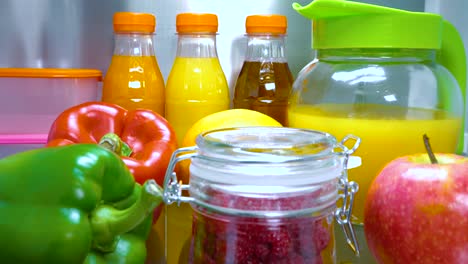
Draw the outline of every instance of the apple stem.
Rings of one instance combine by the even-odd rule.
[[[429,141],[429,137],[425,134],[424,133],[423,138],[424,144],[429,157],[432,164],[438,164],[438,162],[433,152]]]

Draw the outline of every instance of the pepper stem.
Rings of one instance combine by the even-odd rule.
[[[119,155],[119,156],[123,156],[127,157],[131,155],[132,151],[130,147],[123,141],[121,140],[119,136],[113,133],[108,133],[101,138],[99,142],[99,145]]]
[[[425,134],[423,135],[423,139],[426,151],[428,154],[430,160],[432,164],[438,164],[438,161],[435,156],[433,152],[429,141],[429,137]]]
[[[141,194],[133,205],[123,210],[119,210],[109,205],[100,205],[91,213],[90,218],[91,227],[93,234],[93,248],[94,248],[103,252],[113,252],[118,241],[118,236],[132,230],[148,217],[162,201],[162,188],[153,180],[147,180],[143,186]],[[138,190],[136,185],[134,192]]]

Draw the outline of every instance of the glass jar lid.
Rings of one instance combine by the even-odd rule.
[[[327,156],[332,155],[337,143],[335,137],[327,133],[318,131],[299,129],[273,127],[240,127],[207,131],[199,135],[195,141],[199,149],[199,156],[208,159],[225,162],[268,163],[281,163],[311,160],[323,158]]]
[[[260,192],[264,188],[268,193],[273,189],[277,191],[282,190],[289,192],[291,187],[302,186],[321,183],[339,178],[343,171],[343,163],[342,156],[335,152],[337,144],[335,137],[327,133],[311,130],[281,127],[239,127],[207,131],[199,135],[196,140],[197,146],[197,153],[192,159],[190,168],[191,180],[208,182],[212,184],[229,185],[229,189],[234,189],[240,187],[251,192]]]

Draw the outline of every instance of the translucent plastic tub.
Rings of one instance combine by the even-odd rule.
[[[51,69],[29,68],[0,68],[0,134],[47,134],[51,125],[57,116],[66,109],[72,106],[85,102],[98,100],[98,96],[102,74],[99,70],[87,69]]]
[[[47,141],[47,134],[19,134],[15,135],[0,135],[0,159],[17,153],[39,148],[44,147]]]

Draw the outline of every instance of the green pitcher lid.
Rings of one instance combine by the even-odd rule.
[[[312,48],[317,49],[350,48],[407,48],[430,49],[440,49],[442,40],[443,19],[440,15],[420,12],[414,12],[368,4],[342,0],[315,0],[306,6],[302,6],[297,3],[293,3],[293,8],[299,13],[307,18],[313,20],[313,25]]]

